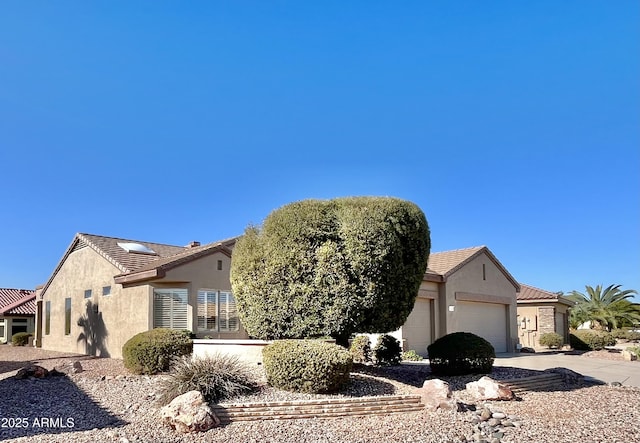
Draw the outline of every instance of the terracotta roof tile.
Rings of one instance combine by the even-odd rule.
[[[559,295],[555,293],[524,284],[520,284],[521,290],[517,296],[517,301],[523,301],[521,302],[532,301],[540,301],[559,302],[571,305],[574,303],[565,297]]]
[[[438,252],[430,254],[426,271],[446,276],[452,273],[464,264],[468,260],[481,250],[487,248],[484,246],[468,248],[448,251]]]
[[[213,252],[214,250],[218,249],[230,255],[231,249],[237,240],[237,236],[226,240],[214,242],[200,246],[186,249],[183,248],[181,252],[170,256],[159,258],[146,264],[136,269],[134,272],[142,272],[154,269],[169,269]]]
[[[0,315],[35,315],[36,308],[35,297],[35,291],[32,290],[20,289],[0,288]]]
[[[77,240],[85,242],[90,245],[115,265],[123,272],[130,272],[135,271],[145,266],[162,258],[169,257],[186,251],[184,247],[134,240],[86,234],[77,234]],[[135,243],[140,244],[154,251],[155,255],[131,252],[127,251],[118,245],[118,243]]]

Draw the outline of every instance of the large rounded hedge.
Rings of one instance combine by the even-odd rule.
[[[400,199],[387,197],[349,197],[330,200],[304,200],[286,205],[270,213],[261,227],[249,226],[234,247],[231,269],[231,281],[241,321],[250,336],[266,340],[331,337],[347,347],[349,337],[355,333],[371,333],[395,330],[403,325],[412,309],[426,268],[430,247],[430,235],[425,215],[416,204]]]
[[[176,357],[192,353],[193,345],[191,338],[191,332],[187,330],[178,330],[163,328],[158,328],[140,333],[134,336],[125,343],[122,350],[124,364],[127,369],[136,374],[154,374],[160,372],[169,370],[171,360]]]
[[[277,388],[295,392],[312,393],[324,393],[335,392],[348,382],[353,360],[349,351],[341,346],[317,340],[283,340],[274,342],[263,349],[263,361],[268,383]]]
[[[457,375],[490,373],[492,368],[495,357],[495,351],[493,346],[485,339],[469,332],[456,332],[443,336],[428,346],[428,356],[432,373],[438,375]]]

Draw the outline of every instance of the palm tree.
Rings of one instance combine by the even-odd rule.
[[[621,285],[611,285],[603,289],[600,284],[595,288],[586,285],[586,294],[574,290],[567,297],[576,303],[571,312],[570,324],[573,328],[588,321],[591,321],[591,327],[595,329],[605,329],[609,331],[613,328],[617,328],[625,324],[635,324],[640,322],[640,304],[629,301],[634,295],[639,293],[635,290],[620,290]]]

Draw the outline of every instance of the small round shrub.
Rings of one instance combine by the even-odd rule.
[[[173,360],[170,374],[160,382],[161,394],[159,401],[165,405],[176,397],[187,392],[194,390],[200,391],[207,402],[217,402],[251,392],[259,386],[252,370],[248,364],[240,360],[237,356],[226,354],[215,354],[201,358],[192,358],[188,356],[182,356]]]
[[[587,351],[604,349],[607,346],[615,346],[616,340],[611,333],[604,331],[599,331],[588,329],[583,330],[573,330],[570,334],[570,346],[577,350],[585,350]]]
[[[348,382],[353,360],[350,352],[341,346],[317,340],[280,340],[266,346],[263,350],[263,363],[268,383],[272,386],[284,390],[307,393],[324,393],[335,392]]]
[[[443,336],[428,346],[428,352],[431,371],[433,374],[444,375],[459,375],[483,373],[490,373],[492,368],[495,357],[495,351],[492,345],[485,339],[469,332],[456,332]]]
[[[122,350],[124,366],[132,372],[136,374],[155,374],[163,371],[167,371],[173,358],[191,354],[193,346],[191,338],[191,332],[187,330],[178,330],[163,328],[158,328],[140,333],[134,336],[125,343]]]
[[[545,346],[549,348],[560,348],[564,344],[564,340],[561,335],[556,333],[548,332],[549,333],[544,333],[539,337],[539,342],[541,346]]]
[[[401,355],[402,351],[400,342],[394,337],[388,334],[384,334],[379,337],[376,345],[373,351],[376,364],[379,365],[398,365],[401,360]]]
[[[353,339],[351,344],[349,350],[355,363],[366,363],[371,362],[371,346],[370,342],[369,337],[365,335],[360,335],[362,336],[357,336]]]
[[[421,361],[424,359],[414,350],[409,350],[405,352],[402,352],[401,357],[402,361]]]
[[[11,340],[13,346],[25,346],[28,344],[29,338],[33,336],[32,335],[31,333],[23,332],[19,332],[13,335]]]

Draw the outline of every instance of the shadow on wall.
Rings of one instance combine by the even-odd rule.
[[[102,313],[98,310],[98,304],[87,300],[85,314],[79,318],[77,322],[78,326],[84,331],[80,333],[76,342],[84,342],[85,346],[85,353],[89,355],[108,358],[110,355],[106,348],[105,339],[109,335],[102,317]]]

